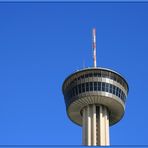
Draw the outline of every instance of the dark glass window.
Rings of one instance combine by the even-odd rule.
[[[90,91],[93,91],[93,82],[90,82]]]
[[[84,77],[84,75],[82,75],[81,78],[82,80]]]
[[[87,81],[86,86],[86,91],[89,91],[89,83]]]
[[[109,92],[109,84],[107,82],[105,85],[105,91],[108,92]]]
[[[116,89],[116,96],[118,96],[119,90],[118,86]]]
[[[98,76],[97,73],[94,73],[94,77],[97,77]]]
[[[78,87],[79,93],[81,93],[81,84],[79,84]]]
[[[72,89],[69,93],[71,94],[69,94],[71,99],[72,95]]]
[[[85,74],[85,78],[88,78],[88,74]]]
[[[98,77],[101,77],[101,73],[98,73]]]
[[[123,100],[125,103],[126,98],[125,94],[124,95]]]
[[[76,95],[78,95],[78,91],[76,86],[75,89]]]
[[[68,93],[68,98],[70,98],[71,97],[70,90]]]
[[[119,97],[121,97],[121,89],[119,89]]]
[[[105,72],[103,71],[101,71],[101,77],[105,77]]]
[[[122,98],[124,102],[124,91],[123,93],[123,98]]]
[[[73,89],[71,92],[71,97],[73,97]]]
[[[85,92],[85,84],[83,82],[82,87],[82,92]]]
[[[109,92],[112,93],[113,85],[112,87],[112,83],[111,85],[110,83]]]
[[[105,91],[105,84],[106,83],[102,82],[102,91]]]
[[[123,101],[123,92],[121,90],[121,98]]]
[[[117,77],[117,82],[120,83],[121,83],[120,77]]]
[[[94,82],[94,91],[97,91],[97,82]]]
[[[111,84],[103,82],[85,82],[87,83],[80,84],[72,88],[66,92],[66,97],[69,98],[70,98],[79,94],[83,92],[94,91],[92,90],[97,91],[103,91],[111,93],[117,96],[124,102],[125,102],[126,97],[123,91],[119,88]]]
[[[90,76],[88,77],[92,77],[93,76],[92,73],[87,74]]]
[[[116,76],[114,76],[113,79],[115,81],[117,81]]]
[[[125,103],[125,95],[122,91],[122,99]]]
[[[116,95],[119,97],[119,92],[120,88],[117,87]]]
[[[115,96],[115,92],[116,86],[113,85],[113,93]]]
[[[125,94],[123,92],[123,100],[125,103]]]
[[[100,91],[101,91],[101,82],[98,82],[98,86],[97,90]]]
[[[73,96],[75,96],[75,86],[73,89]]]
[[[106,72],[106,73],[105,77],[108,78],[110,78],[109,73],[110,72]]]
[[[72,97],[75,95],[74,88],[72,90]]]
[[[114,80],[113,74],[112,76],[111,74],[110,79]]]

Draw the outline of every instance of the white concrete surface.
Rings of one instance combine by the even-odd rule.
[[[83,145],[92,146],[98,146],[96,145],[103,146],[108,146],[110,145],[109,138],[109,121],[108,112],[106,107],[101,105],[89,105],[85,107],[84,107],[82,111],[83,121]]]

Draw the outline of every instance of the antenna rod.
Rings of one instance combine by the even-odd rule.
[[[94,27],[92,31],[93,35],[93,57],[94,67],[97,67],[96,58],[96,29]]]

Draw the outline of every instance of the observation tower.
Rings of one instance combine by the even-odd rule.
[[[122,75],[110,69],[99,67],[97,67],[96,60],[96,31],[97,30],[93,29],[93,56],[94,66],[90,68],[85,68],[77,71],[68,76],[65,80],[63,84],[62,89],[65,101],[67,114],[71,121],[81,126],[82,126],[83,136],[83,145],[92,146],[110,146],[109,130],[109,126],[116,124],[119,120],[120,121],[124,114],[125,110],[125,104],[128,93],[128,82],[124,79]]]

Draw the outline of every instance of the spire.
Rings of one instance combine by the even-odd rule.
[[[92,44],[93,48],[92,46],[93,50],[93,59],[94,67],[97,67],[96,58],[96,29],[94,27],[92,31],[93,39],[93,46]]]

